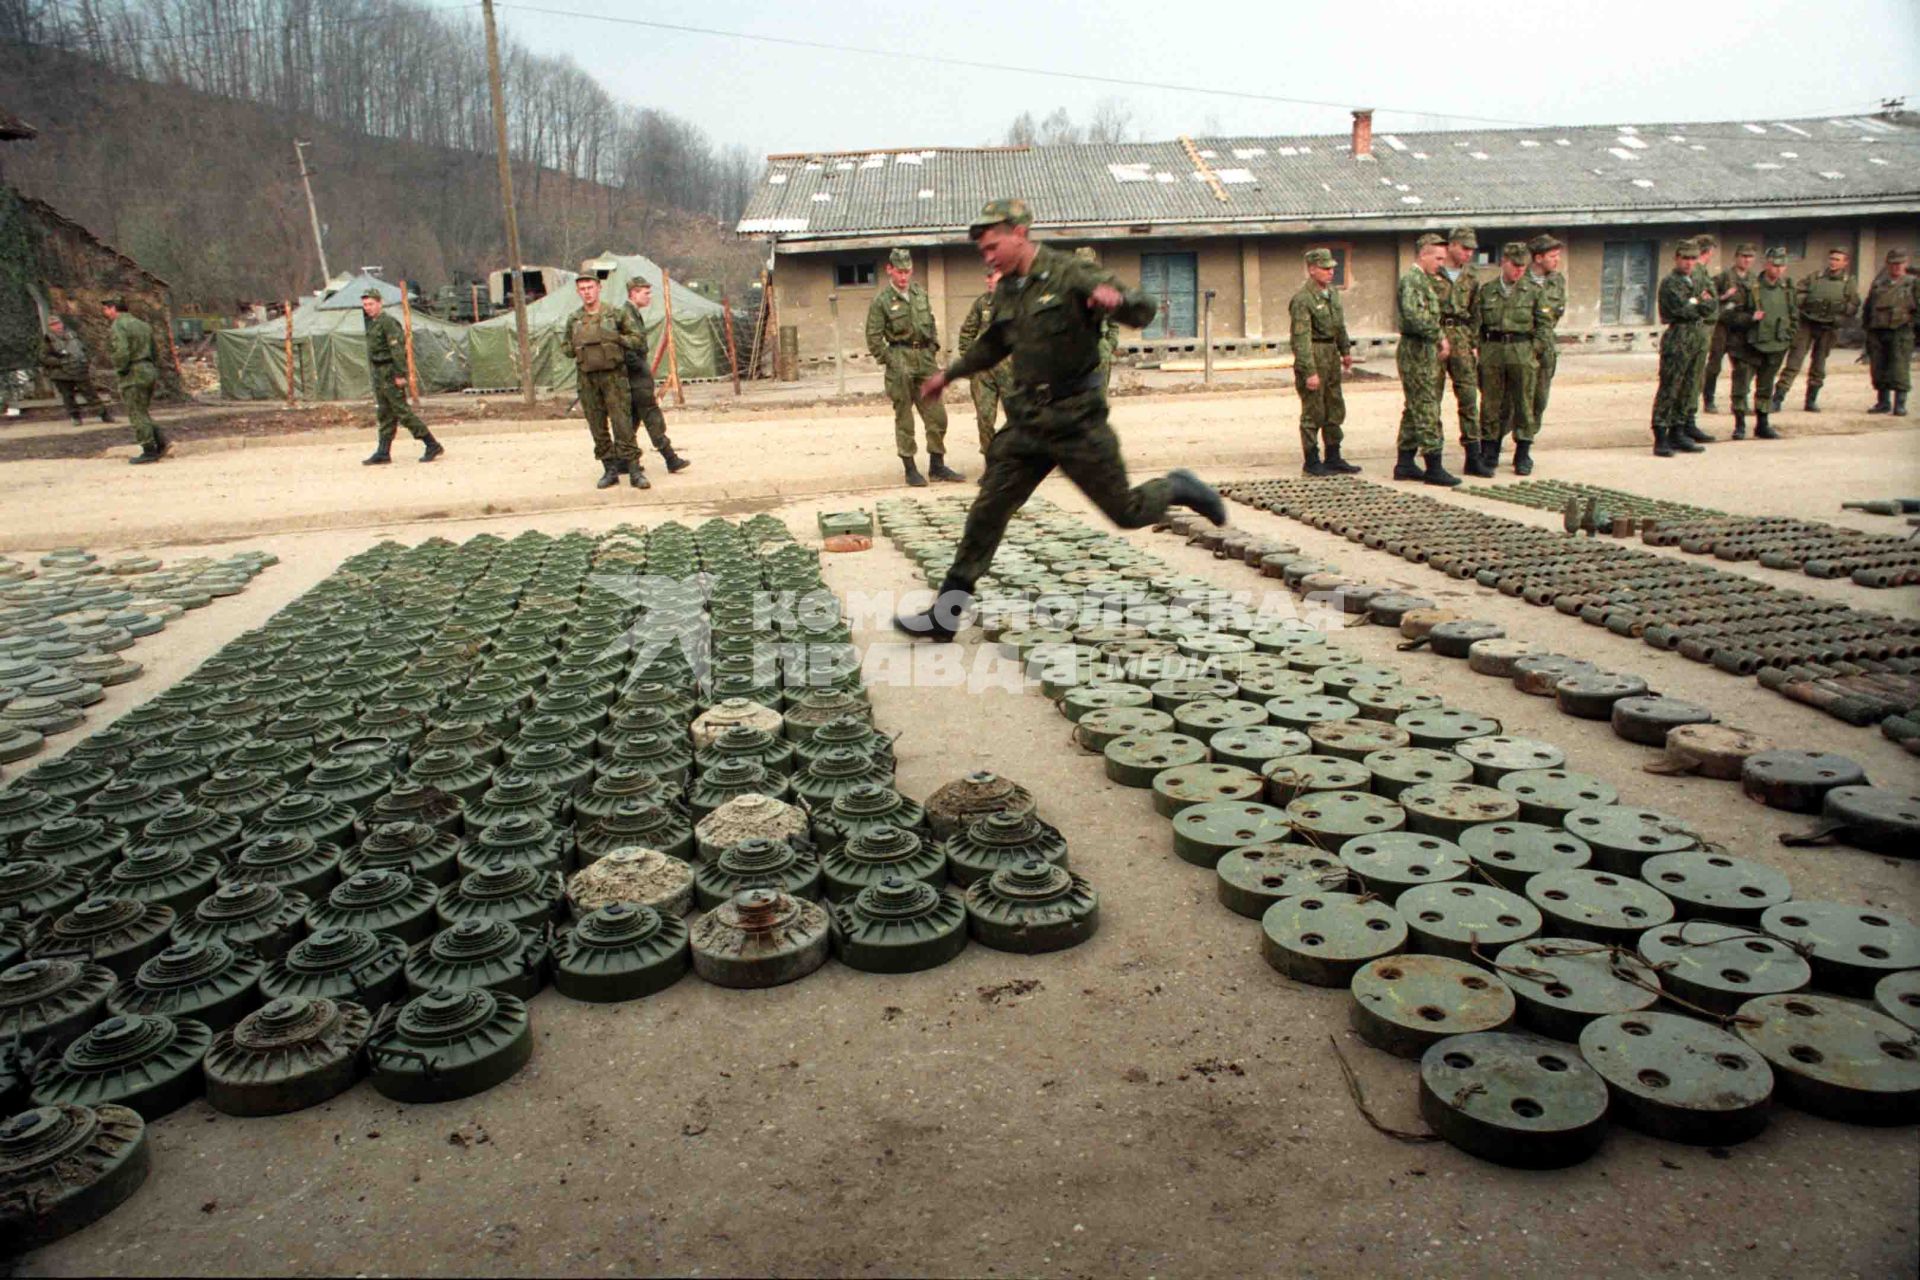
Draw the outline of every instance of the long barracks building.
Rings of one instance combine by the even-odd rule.
[[[1570,300],[1561,341],[1624,347],[1658,330],[1654,293],[1677,239],[1708,231],[1721,240],[1720,266],[1737,240],[1787,247],[1796,279],[1836,246],[1851,250],[1864,287],[1890,246],[1920,249],[1920,119],[1904,112],[1859,117],[1375,135],[1370,112],[1356,111],[1350,135],[1195,138],[1153,143],[869,151],[772,156],[737,231],[772,242],[777,323],[796,327],[802,364],[832,360],[829,296],[837,294],[841,345],[851,358],[866,359],[860,331],[889,247],[910,246],[948,349],[983,278],[965,228],[986,198],[1017,195],[1032,203],[1039,237],[1069,245],[1093,245],[1106,265],[1161,297],[1161,316],[1144,332],[1123,331],[1124,351],[1144,358],[1197,351],[1208,293],[1216,351],[1250,355],[1287,350],[1287,303],[1303,279],[1301,252],[1319,244],[1333,249],[1350,327],[1361,344],[1395,342],[1394,292],[1419,233],[1466,224],[1477,229],[1481,265],[1490,271],[1503,241],[1550,231],[1564,241]]]

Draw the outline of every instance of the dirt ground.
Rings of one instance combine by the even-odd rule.
[[[1914,1130],[1847,1127],[1783,1109],[1759,1138],[1727,1151],[1675,1146],[1616,1127],[1595,1159],[1560,1173],[1504,1171],[1440,1145],[1406,1146],[1376,1133],[1355,1112],[1328,1039],[1340,1044],[1385,1123],[1418,1130],[1415,1065],[1371,1050],[1346,1029],[1345,993],[1293,985],[1262,963],[1257,925],[1217,905],[1211,875],[1178,861],[1145,793],[1113,786],[1040,696],[891,680],[875,669],[876,714],[899,738],[899,787],[918,798],[969,769],[989,767],[1028,784],[1102,898],[1102,931],[1078,950],[1028,959],[973,947],[942,969],[895,978],[833,966],[772,992],[729,992],[691,979],[640,1003],[585,1007],[547,991],[532,1002],[537,1048],[529,1068],[484,1096],[439,1106],[400,1107],[362,1085],[323,1107],[278,1119],[232,1120],[198,1102],[155,1124],[152,1180],[111,1217],[21,1263],[21,1274],[162,1273],[1237,1275],[1258,1274],[1902,1275],[1920,1266],[1920,1141]],[[119,457],[13,462],[0,471],[0,538],[13,553],[66,543],[167,554],[259,546],[282,557],[244,593],[188,615],[132,652],[149,672],[93,712],[88,730],[147,698],[373,541],[775,512],[806,537],[817,513],[902,493],[883,414],[673,415],[674,437],[697,466],[646,493],[595,490],[579,424],[449,424],[446,462],[361,470],[366,431],[325,431],[233,449],[190,441],[176,461],[126,473]],[[1920,493],[1920,442],[1910,425],[1838,411],[1870,399],[1852,369],[1830,381],[1825,415],[1782,414],[1783,442],[1714,446],[1703,457],[1655,461],[1644,448],[1649,385],[1571,364],[1555,397],[1537,471],[1741,511],[1798,514],[1897,532],[1898,521],[1837,511],[1841,499]],[[1342,630],[1338,642],[1516,733],[1560,743],[1575,767],[1791,876],[1798,896],[1845,899],[1920,918],[1920,864],[1838,849],[1786,849],[1776,836],[1807,824],[1745,800],[1728,784],[1642,773],[1651,753],[1442,658],[1397,652],[1387,630]],[[1454,599],[1517,635],[1627,671],[1785,743],[1848,753],[1883,784],[1920,784],[1920,764],[1885,741],[1718,672],[1280,518],[1236,507],[1234,521],[1280,536],[1359,575]],[[1296,472],[1295,400],[1264,390],[1202,398],[1128,397],[1113,413],[1136,472],[1187,462],[1221,478]],[[1349,454],[1383,476],[1399,401],[1393,388],[1368,384],[1353,393]],[[883,542],[871,552],[827,558],[828,581],[851,595],[916,587],[912,565]],[[1160,533],[1127,535],[1181,569],[1256,591],[1263,580]],[[887,671],[929,670],[937,655],[896,642],[869,610],[855,634]],[[1732,569],[1910,614],[1920,591],[1879,592],[1735,565]],[[955,466],[978,469],[970,418],[955,413]],[[1559,518],[1455,492],[1451,500],[1546,525]],[[1081,512],[1079,494],[1055,480],[1042,493]]]

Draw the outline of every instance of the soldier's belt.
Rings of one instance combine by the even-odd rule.
[[[1099,389],[1104,383],[1104,377],[1098,368],[1079,378],[1059,383],[1042,383],[1024,387],[1016,387],[1011,395],[1037,406],[1043,406]]]
[[[1481,334],[1481,342],[1522,342],[1531,341],[1536,335],[1530,331],[1519,332],[1491,331]]]
[[[887,345],[894,348],[915,349],[935,349],[938,344],[925,342],[915,341],[911,342],[891,342]]]

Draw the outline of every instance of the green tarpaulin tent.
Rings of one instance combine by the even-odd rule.
[[[684,379],[726,376],[728,372],[721,306],[686,288],[678,286],[673,289],[674,335],[679,376]],[[570,272],[561,288],[528,305],[529,341],[535,386],[552,389],[573,389],[576,371],[562,344],[567,318],[581,305]],[[516,321],[510,309],[469,329],[473,387],[484,390],[512,389],[520,386],[515,353]],[[625,304],[627,279],[635,274],[653,283],[654,291],[646,315],[650,357],[661,354],[666,318],[661,269],[645,256],[604,254],[598,259],[614,267],[603,283],[603,298],[610,303]],[[663,382],[667,371],[664,357],[657,368]]]
[[[317,299],[304,300],[293,315],[294,375],[297,398],[310,401],[371,398],[360,295],[368,286],[380,288],[388,308],[398,314],[401,296],[394,285],[363,274]],[[215,353],[223,397],[231,399],[285,399],[287,395],[286,330],[284,319],[215,334]],[[412,337],[416,375],[423,395],[455,391],[469,387],[467,327],[440,321],[415,309],[412,316]]]

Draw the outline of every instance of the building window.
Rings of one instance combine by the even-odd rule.
[[[835,264],[835,287],[872,287],[875,283],[875,265],[869,262]]]
[[[1143,330],[1143,336],[1149,339],[1197,337],[1198,307],[1197,256],[1193,253],[1142,253],[1141,258],[1141,290],[1158,301],[1159,307],[1153,322]]]
[[[1602,325],[1639,325],[1651,323],[1653,316],[1656,245],[1653,241],[1617,241],[1604,243],[1600,290],[1600,321]]]

